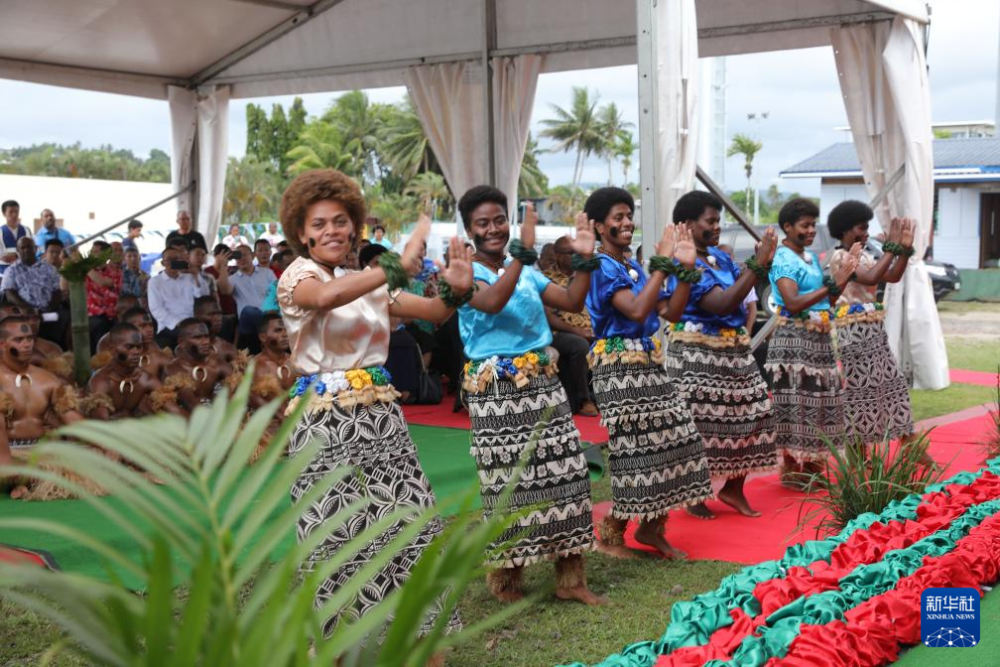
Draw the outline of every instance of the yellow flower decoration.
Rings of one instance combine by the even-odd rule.
[[[513,362],[516,368],[521,369],[525,366],[525,357],[519,356],[515,358],[514,357]]]
[[[350,381],[352,388],[356,390],[360,390],[364,388],[364,382],[356,378]]]
[[[533,365],[538,363],[539,359],[538,355],[534,352],[530,352],[526,355],[527,361]]]
[[[605,352],[605,339],[599,339],[595,345],[594,349],[595,353],[599,354]]]

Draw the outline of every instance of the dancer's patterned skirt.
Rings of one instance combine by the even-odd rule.
[[[890,349],[884,323],[880,320],[871,322],[853,322],[842,326],[837,324],[837,340],[846,381],[844,408],[847,431],[869,443],[880,442],[887,437],[893,439],[908,435],[914,431],[908,385]]]
[[[654,520],[665,516],[670,509],[694,505],[713,496],[703,443],[686,404],[672,384],[666,370],[657,363],[613,363],[593,365],[593,384],[602,424],[609,430],[609,465],[612,478],[613,507],[610,515],[620,519]]]
[[[500,538],[497,545],[514,540],[498,554],[494,564],[503,568],[520,567],[541,560],[572,555],[591,550],[595,544],[588,468],[579,444],[579,434],[572,417],[566,393],[557,376],[538,374],[520,389],[508,378],[498,378],[484,391],[467,394],[472,430],[471,453],[478,467],[483,510],[488,515],[508,509],[500,506],[501,495],[510,482],[515,468],[522,454],[533,442],[535,447],[509,500],[509,512],[540,505]]]
[[[333,401],[328,408],[309,411],[295,430],[288,446],[292,457],[315,438],[322,445],[318,456],[300,475],[291,491],[293,501],[297,502],[319,479],[342,466],[351,466],[354,472],[335,485],[318,500],[304,508],[296,528],[301,541],[317,530],[327,530],[326,521],[359,499],[367,499],[367,505],[335,528],[309,558],[306,569],[311,571],[336,554],[340,548],[382,518],[404,506],[426,509],[434,505],[434,496],[418,460],[415,448],[398,405],[379,402],[345,408]],[[372,610],[407,579],[423,551],[442,530],[440,520],[434,520],[427,525],[409,545],[403,547],[383,569],[368,581],[351,605],[325,622],[324,631],[330,634],[341,617],[349,622]],[[406,524],[399,522],[368,544],[321,584],[316,597],[317,607],[326,602],[402,530]],[[431,628],[436,618],[427,618],[422,630],[425,634]],[[456,615],[450,621],[450,628],[459,627]]]
[[[774,469],[777,465],[774,428],[767,386],[748,347],[744,345],[717,347],[697,343],[672,340],[667,347],[666,368],[681,396],[686,402],[703,440],[710,473],[714,476],[726,479]]]
[[[772,378],[772,410],[775,427],[777,451],[782,455],[786,454],[798,462],[825,461],[830,452],[824,438],[829,439],[837,448],[842,448],[845,430],[842,381],[837,367],[830,333],[808,329],[799,322],[785,319],[775,330],[770,341],[765,370]]]

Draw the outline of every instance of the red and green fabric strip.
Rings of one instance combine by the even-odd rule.
[[[878,601],[891,600],[893,605],[916,604],[913,618],[919,618],[919,594],[896,596],[897,591],[910,591],[908,581],[941,580],[940,586],[973,586],[959,563],[971,544],[994,559],[991,563],[974,565],[978,584],[988,584],[996,579],[1000,546],[992,550],[990,538],[1000,541],[1000,459],[993,459],[979,472],[960,474],[891,505],[881,513],[859,516],[835,537],[791,546],[781,560],[761,562],[723,580],[717,590],[673,606],[670,625],[660,640],[635,643],[600,663],[598,667],[748,666],[817,664],[809,662],[830,633],[843,634],[842,641],[855,644],[865,654],[830,664],[885,664],[893,659],[899,643],[919,642],[919,628],[916,636],[892,634],[893,648],[888,650],[888,633],[868,638],[850,622],[864,609],[866,623],[875,623],[874,616],[888,607]],[[954,580],[930,571],[939,560],[945,562],[943,573],[956,575]],[[892,628],[892,616],[885,621]]]

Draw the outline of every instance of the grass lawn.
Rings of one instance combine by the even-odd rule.
[[[943,300],[936,303],[939,312],[944,313],[986,312],[1000,312],[1000,303],[994,302],[986,302],[970,301],[964,302]]]
[[[959,411],[974,406],[996,402],[996,389],[977,385],[959,384],[953,384],[944,390],[910,390],[913,415],[915,421],[943,415]]]
[[[995,341],[984,342],[950,337],[946,339],[946,346],[950,368],[993,373],[997,373],[1000,365],[1000,337]]]

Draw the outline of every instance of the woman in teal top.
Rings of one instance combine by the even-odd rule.
[[[778,325],[770,341],[765,369],[772,378],[772,404],[777,449],[783,458],[781,483],[798,488],[807,487],[811,475],[821,472],[829,453],[827,439],[842,449],[844,435],[843,390],[831,339],[830,297],[837,297],[854,272],[860,247],[855,248],[833,276],[824,276],[817,257],[806,249],[814,240],[818,208],[811,201],[800,198],[786,203],[779,213],[779,224],[785,237],[775,255],[769,276],[775,300],[780,306]]]
[[[556,286],[532,266],[538,256],[532,248],[537,217],[530,205],[518,240],[510,241],[506,195],[491,186],[476,186],[463,195],[458,205],[466,231],[475,244],[474,279],[479,291],[459,311],[459,329],[467,358],[463,383],[472,424],[472,454],[478,467],[484,513],[531,510],[497,541],[503,545],[487,578],[491,593],[502,601],[521,600],[523,567],[541,560],[555,561],[557,597],[594,605],[608,602],[587,589],[582,553],[594,549],[594,535],[589,475],[566,393],[558,378],[544,305],[572,313],[582,310],[593,262],[594,234],[586,219],[578,220],[573,246],[575,274],[568,287]],[[516,467],[524,452],[534,447],[506,505],[500,506],[503,491],[512,481]]]

